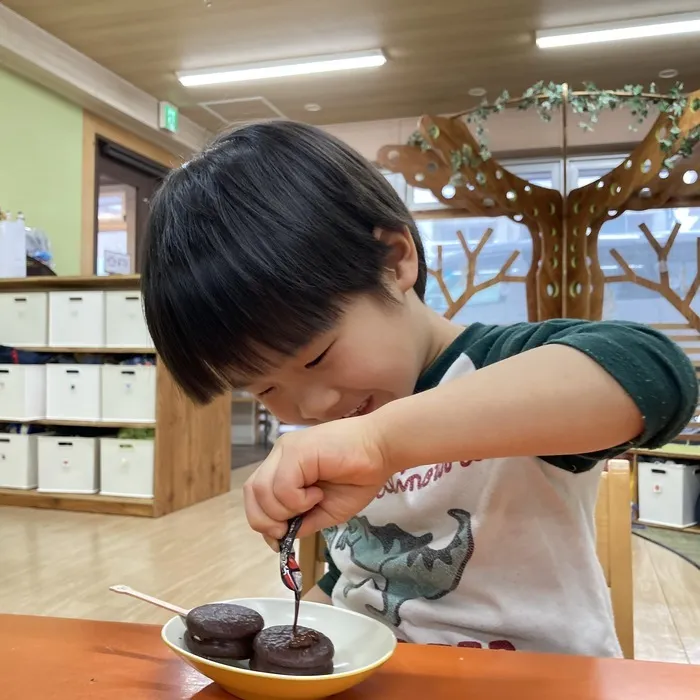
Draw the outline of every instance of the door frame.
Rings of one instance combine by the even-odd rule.
[[[99,137],[106,139],[169,168],[178,167],[182,162],[182,158],[120,127],[103,120],[84,110],[83,117],[82,191],[81,241],[80,264],[81,275],[88,276],[95,276],[95,259],[97,212],[97,189],[96,184],[97,162],[97,141]]]

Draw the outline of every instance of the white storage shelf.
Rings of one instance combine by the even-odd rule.
[[[85,364],[74,365],[64,364],[52,364],[47,366],[47,419],[99,421],[101,400],[101,366]]]

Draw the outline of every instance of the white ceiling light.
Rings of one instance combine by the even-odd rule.
[[[367,51],[328,55],[297,59],[224,67],[195,71],[178,72],[177,76],[181,84],[188,87],[220,84],[330,72],[375,67],[385,64],[387,59],[381,49]]]
[[[485,88],[481,87],[474,87],[470,89],[469,88],[468,93],[469,95],[475,97],[481,97],[485,96],[487,92]]]
[[[605,23],[574,27],[546,30],[536,32],[536,43],[539,48],[554,48],[617,41],[695,33],[700,33],[700,13],[688,13],[653,17],[644,19]]]
[[[671,79],[675,78],[679,75],[679,71],[676,69],[664,69],[659,72],[659,77],[663,79]]]

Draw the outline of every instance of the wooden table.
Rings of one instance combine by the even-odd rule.
[[[400,645],[391,661],[364,684],[341,696],[338,700],[453,700],[458,697],[473,700],[658,700],[698,700],[700,696],[700,667],[656,663],[464,649]],[[231,696],[221,691],[174,656],[160,640],[160,629],[154,626],[35,617],[0,615],[0,698],[12,700],[231,700]]]

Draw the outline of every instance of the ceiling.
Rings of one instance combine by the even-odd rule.
[[[700,44],[696,36],[542,51],[534,47],[534,30],[698,10],[698,0],[534,0],[392,0],[353,0],[347,4],[323,0],[38,0],[3,0],[5,5],[153,96],[175,103],[185,115],[214,132],[231,122],[280,116],[322,124],[404,117],[459,111],[480,101],[468,95],[469,88],[484,87],[492,99],[505,88],[515,94],[541,79],[576,84],[588,79],[602,87],[615,88],[630,82],[669,83],[658,78],[659,71],[674,67],[689,90],[700,88]],[[385,66],[366,70],[210,87],[184,88],[177,81],[175,71],[369,49],[384,48],[389,60]],[[312,113],[304,107],[311,102],[322,107]]]

